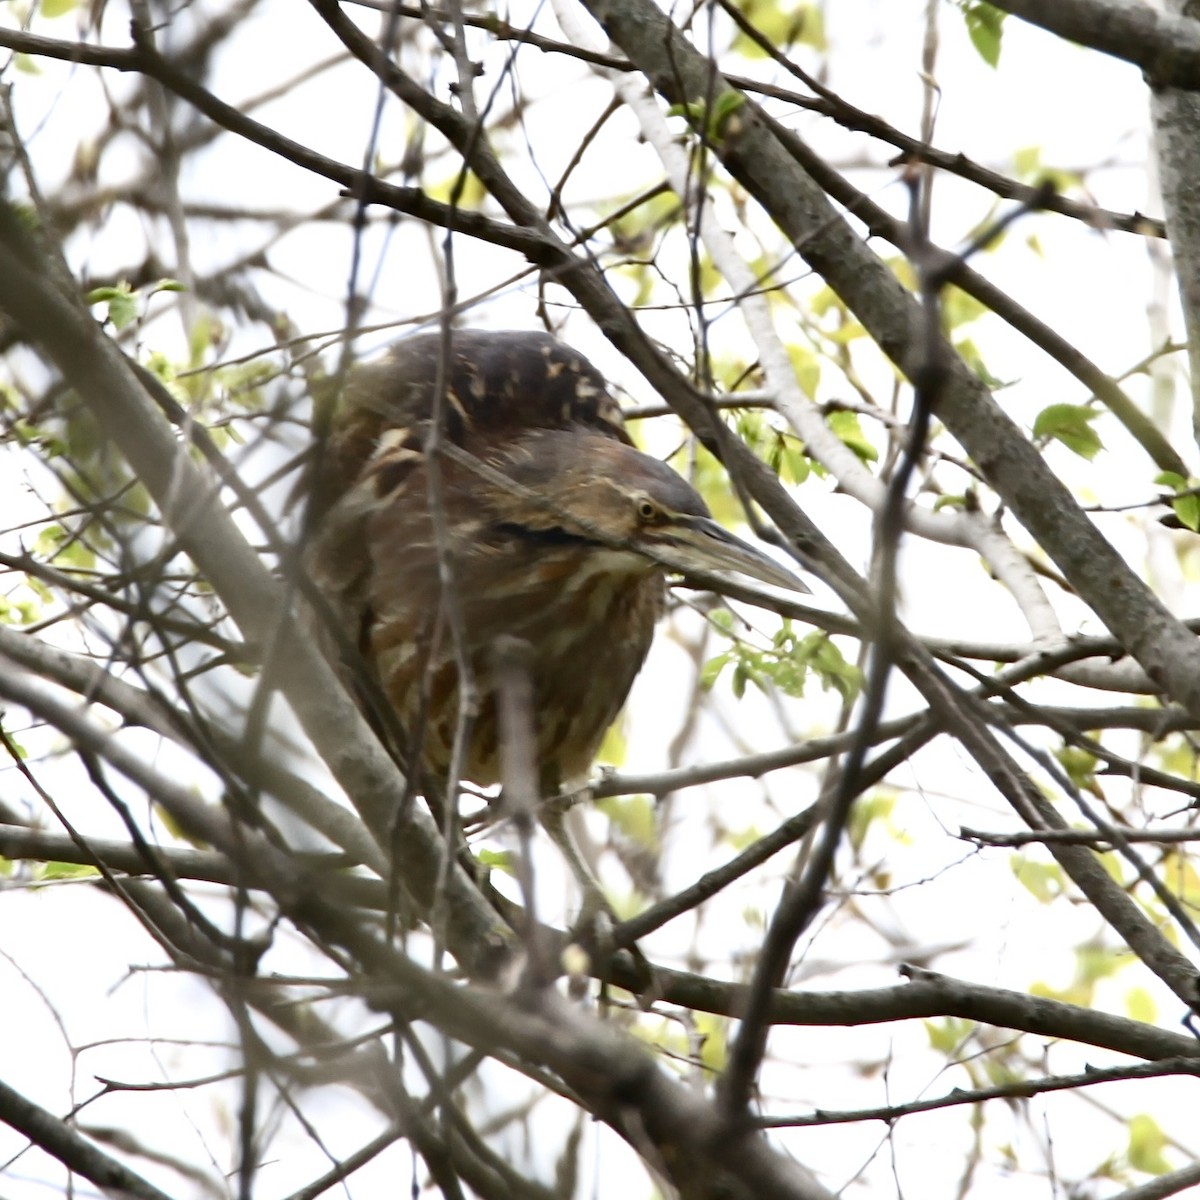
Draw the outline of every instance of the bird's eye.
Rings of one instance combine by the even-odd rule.
[[[659,510],[655,504],[647,498],[643,498],[637,502],[637,510],[639,518],[643,521],[648,522],[655,520],[660,514]]]

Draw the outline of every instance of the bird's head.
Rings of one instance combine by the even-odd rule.
[[[681,574],[734,572],[789,591],[809,591],[791,572],[717,523],[699,493],[667,464],[613,439],[581,428],[533,431],[509,449],[495,466],[517,486],[492,490],[515,532],[519,527],[530,539],[573,540],[609,550],[613,568],[634,571],[656,567]]]

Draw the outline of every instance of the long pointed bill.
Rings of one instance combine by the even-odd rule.
[[[765,554],[731,533],[715,521],[704,517],[689,516],[678,520],[660,531],[660,539],[655,548],[664,562],[681,571],[734,572],[762,582],[794,592],[810,593],[810,589],[799,578]]]

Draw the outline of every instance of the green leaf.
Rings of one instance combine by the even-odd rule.
[[[875,462],[879,456],[878,451],[863,433],[858,414],[844,410],[831,412],[827,418],[830,429],[865,463]]]
[[[105,304],[107,308],[107,318],[118,329],[123,329],[132,323],[138,316],[137,294],[128,283],[123,281],[115,287],[105,286],[94,288],[88,293],[86,300],[89,305]]]
[[[1013,165],[1015,174],[1023,180],[1027,180],[1040,174],[1043,168],[1041,147],[1035,145],[1019,148],[1013,155]]]
[[[923,1023],[932,1048],[944,1054],[957,1053],[976,1027],[972,1021],[951,1017],[939,1020],[925,1020]]]
[[[6,731],[6,744],[4,749],[7,754],[14,755],[19,759],[23,760],[27,758],[28,752],[24,745]]]
[[[1029,146],[1017,150],[1013,158],[1013,171],[1020,181],[1034,187],[1049,183],[1056,192],[1063,193],[1079,187],[1084,183],[1081,173],[1045,164],[1043,160],[1041,146]]]
[[[672,464],[688,477],[690,483],[702,496],[716,521],[728,527],[744,523],[744,513],[740,502],[732,490],[727,472],[717,459],[708,451],[701,446],[695,447],[695,452],[691,454],[691,447],[685,444],[680,449],[678,456],[672,456]]]
[[[955,330],[961,326],[977,319],[990,311],[988,307],[963,290],[952,285],[944,288],[940,300],[942,321],[945,330]]]
[[[1174,471],[1163,471],[1154,478],[1154,483],[1163,485],[1171,488],[1176,491],[1185,489],[1188,485],[1188,480]]]
[[[827,45],[822,11],[814,4],[806,3],[794,4],[781,0],[739,0],[738,7],[768,42],[780,49],[797,44],[807,45],[819,51],[825,50]],[[767,53],[751,38],[740,30],[733,42],[732,49],[747,58],[765,58]]]
[[[1064,886],[1062,869],[1056,864],[1038,861],[1021,854],[1017,854],[1012,857],[1010,864],[1016,878],[1038,901],[1044,904],[1051,902],[1063,893]]]
[[[731,660],[731,656],[727,653],[722,653],[708,660],[701,669],[700,678],[701,686],[706,690],[711,690],[721,673]]]
[[[656,807],[652,799],[644,794],[622,798],[608,798],[598,801],[596,806],[622,834],[641,845],[653,849],[658,848],[659,842],[656,819]]]
[[[733,850],[739,853],[747,848],[764,835],[754,824],[739,830],[728,830],[722,840]]]
[[[981,355],[975,342],[970,338],[960,338],[955,340],[954,345],[956,350],[979,379],[993,392],[1011,386],[1013,380],[1003,380],[993,374],[988,368]]]
[[[41,0],[39,10],[42,17],[49,19],[55,19],[68,14],[76,9],[78,5],[78,0]]]
[[[786,435],[781,435],[778,474],[783,481],[794,484],[802,484],[812,472],[813,462]]]
[[[47,862],[39,866],[34,873],[34,878],[39,881],[52,881],[78,879],[98,876],[101,872],[93,865],[56,862]]]
[[[1001,49],[1002,29],[1005,13],[992,5],[981,1],[964,5],[963,13],[969,37],[976,50],[987,64],[993,68],[997,67]]]
[[[789,345],[787,349],[799,386],[809,399],[814,399],[820,379],[821,367],[819,358],[808,348],[800,345]]]
[[[745,105],[746,99],[742,93],[734,89],[729,89],[716,96],[710,106],[705,100],[687,101],[671,105],[667,111],[669,116],[683,116],[694,129],[703,129],[706,139],[718,143],[727,131],[727,125],[731,117]]]
[[[945,508],[960,510],[965,510],[967,507],[967,497],[963,494],[944,494],[936,498],[934,502],[934,512],[939,511]]]
[[[1095,771],[1099,760],[1084,749],[1073,746],[1065,745],[1055,752],[1055,756],[1072,782],[1079,788],[1094,793],[1098,792],[1098,786],[1095,780]]]
[[[1156,1121],[1147,1114],[1137,1114],[1129,1121],[1129,1141],[1127,1156],[1131,1166],[1138,1170],[1154,1175],[1166,1174],[1171,1168],[1162,1152],[1167,1142],[1166,1136]]]
[[[69,536],[67,531],[61,524],[52,524],[43,528],[34,541],[34,553],[40,557],[50,559],[55,555]]]
[[[624,763],[627,750],[627,741],[624,731],[623,722],[619,716],[608,728],[596,753],[596,759],[614,766],[619,766]]]
[[[1143,1023],[1152,1024],[1157,1021],[1157,1007],[1149,992],[1145,989],[1140,987],[1134,987],[1125,995],[1125,1007],[1130,1018]]]
[[[1129,959],[1102,942],[1090,940],[1076,947],[1074,954],[1076,966],[1075,981],[1090,986],[1101,980],[1113,977],[1128,963]]]
[[[895,809],[895,797],[883,792],[875,792],[869,795],[859,798],[852,807],[847,825],[847,831],[852,846],[857,850],[861,848],[871,825],[877,821],[886,821]]]
[[[718,95],[713,105],[709,118],[708,131],[710,138],[714,140],[724,135],[730,117],[746,104],[746,97],[739,91],[731,89]]]
[[[467,210],[477,209],[482,206],[488,195],[486,187],[473,171],[455,171],[444,179],[432,184],[426,189],[430,197],[442,203],[451,203],[457,193],[456,207]]]
[[[1179,495],[1169,501],[1177,517],[1184,526],[1194,532],[1200,532],[1200,495],[1194,494]],[[1164,471],[1154,478],[1154,482],[1171,488],[1176,492],[1189,491],[1197,486],[1197,482],[1194,478],[1186,479],[1174,472]]]
[[[700,1040],[700,1062],[705,1068],[714,1073],[721,1073],[727,1065],[727,1042],[728,1018],[713,1015],[706,1013],[696,1013],[695,1018],[696,1030]]]
[[[497,869],[510,876],[515,876],[512,854],[507,851],[497,851],[482,849],[476,852],[477,861],[483,866],[490,869]]]
[[[798,660],[807,663],[826,689],[836,690],[847,704],[852,702],[862,687],[862,675],[860,669],[844,657],[837,645],[825,631],[816,630],[807,635],[795,646]]]
[[[1090,426],[1100,412],[1087,406],[1067,404],[1053,404],[1042,410],[1035,419],[1033,430],[1034,437],[1059,441],[1080,456],[1090,461],[1103,447],[1102,441]]]
[[[0,624],[19,626],[29,626],[42,617],[42,609],[35,601],[28,599],[15,599],[0,594]]]
[[[808,679],[814,674],[824,688],[836,690],[847,701],[852,700],[861,686],[861,674],[857,667],[847,661],[829,635],[822,631],[812,631],[802,637],[795,631],[790,621],[784,621],[770,648],[761,648],[740,640],[732,641],[728,650],[705,664],[701,674],[706,686],[711,687],[726,666],[732,663],[734,667],[730,686],[739,700],[750,683],[765,692],[772,686],[793,697],[803,697]]]

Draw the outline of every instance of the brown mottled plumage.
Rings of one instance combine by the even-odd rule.
[[[447,771],[458,714],[458,673],[453,639],[444,617],[437,526],[431,516],[431,479],[424,452],[436,389],[443,386],[443,438],[460,452],[440,456],[444,551],[453,579],[466,657],[480,698],[463,769],[464,778],[485,786],[499,781],[500,765],[492,649],[504,634],[528,643],[539,772],[546,787],[586,775],[605,730],[616,716],[648,651],[663,604],[667,570],[734,570],[783,587],[804,588],[785,571],[714,523],[698,493],[673,470],[630,446],[619,410],[595,367],[548,334],[454,331],[449,369],[440,380],[441,335],[431,333],[402,340],[381,361],[354,368],[333,416],[330,435],[313,487],[308,566],[342,626],[353,635],[410,738],[419,730],[422,765],[437,774]]]

